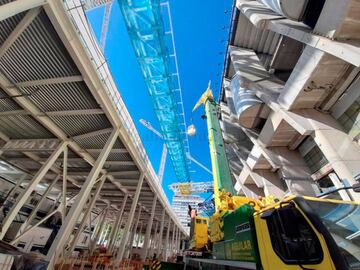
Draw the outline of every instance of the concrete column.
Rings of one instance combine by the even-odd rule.
[[[354,177],[360,170],[360,148],[357,144],[353,142],[347,134],[341,131],[337,130],[316,130],[314,134],[314,140],[317,144],[333,169],[339,177],[340,179],[348,181],[349,184],[352,185],[356,183]],[[353,200],[360,201],[360,194],[349,190],[349,193]]]
[[[74,250],[81,234],[84,230],[89,218],[91,211],[94,207],[97,199],[99,196],[102,187],[106,179],[106,175],[103,175],[102,178],[98,184],[98,185],[92,198],[90,198],[91,194],[89,197],[89,203],[87,208],[84,213],[84,215],[80,224],[79,225],[78,229],[75,234],[72,242],[68,251],[68,256],[70,256]]]
[[[125,194],[123,202],[119,213],[116,221],[115,224],[114,228],[110,236],[109,247],[109,251],[112,252],[114,248],[114,243],[115,245],[116,240],[121,224],[121,222],[123,214],[126,204],[127,198],[128,198],[128,194]]]
[[[61,142],[58,146],[42,166],[29,183],[21,196],[17,197],[16,201],[7,215],[4,219],[2,225],[0,236],[0,240],[2,240],[11,224],[18,213],[36,187],[40,182],[66,147],[68,143],[66,142]]]
[[[160,257],[162,253],[162,248],[163,248],[162,246],[163,232],[165,220],[165,208],[163,208],[161,220],[160,226],[159,239],[158,243],[157,252],[158,256]]]
[[[124,254],[125,249],[125,245],[127,242],[129,237],[130,229],[134,217],[135,211],[138,201],[139,196],[141,191],[142,185],[144,179],[144,175],[145,174],[141,173],[136,190],[132,203],[127,222],[125,226],[124,233],[123,237],[120,243],[119,251],[117,255],[115,264],[119,266]]]
[[[336,188],[340,188],[344,187],[340,180],[335,173],[331,173],[328,175],[331,180]],[[342,200],[349,201],[351,201],[351,199],[348,194],[345,190],[340,190],[339,192],[339,196],[340,194]]]
[[[166,262],[167,260],[169,248],[169,240],[170,228],[171,222],[171,218],[169,215],[167,229],[166,233],[165,248],[163,250],[163,258],[164,258]]]
[[[302,109],[290,112],[282,112],[282,115],[286,121],[301,133],[302,130],[306,130],[307,134],[311,134],[314,140],[326,158],[333,169],[341,180],[346,180],[351,185],[356,183],[354,176],[360,171],[360,146],[352,140],[350,136],[344,132],[342,128],[338,123],[331,115],[320,112],[313,109]],[[349,189],[349,193],[352,199],[359,201],[360,199],[360,195]]]
[[[61,251],[68,240],[73,229],[79,216],[94,185],[113,146],[119,134],[119,130],[115,129],[110,135],[105,145],[95,163],[86,180],[83,184],[81,189],[69,211],[53,243],[48,252],[46,259],[49,263],[50,268],[54,266],[55,260],[57,256],[57,252]]]
[[[146,259],[146,258],[148,254],[150,239],[151,231],[152,229],[155,212],[157,200],[157,197],[156,194],[153,200],[150,217],[148,225],[146,229],[145,237],[144,239],[143,252],[141,258],[142,260]]]

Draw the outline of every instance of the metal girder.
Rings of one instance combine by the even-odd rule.
[[[110,153],[113,154],[117,154],[128,153],[127,149],[125,148],[114,148],[116,149],[112,149]],[[92,154],[94,154],[98,153],[103,149],[86,149],[86,151]]]
[[[21,152],[34,151],[54,151],[59,144],[60,141],[57,139],[20,139],[18,140],[11,140],[7,141],[5,145],[1,148],[1,151],[17,151]]]
[[[17,199],[10,211],[5,218],[3,222],[0,235],[0,239],[2,240],[11,224],[14,219],[31,194],[32,192],[48,171],[55,161],[64,150],[68,143],[67,142],[63,142],[59,144],[56,150],[52,153],[48,159],[43,165],[39,171],[37,172],[24,191]]]
[[[16,238],[19,240],[21,239],[17,237],[20,235],[26,230],[29,225],[31,226],[31,224],[34,219],[35,218],[38,211],[42,205],[43,203],[47,198],[47,196],[50,192],[57,182],[59,180],[60,176],[57,176],[51,184],[49,184],[49,185],[45,191],[41,196],[41,198],[37,205],[32,210],[29,216],[20,227],[17,234]],[[15,244],[19,241],[13,241],[13,244]],[[66,196],[65,199],[66,201]]]
[[[121,240],[119,250],[116,258],[115,265],[119,266],[120,262],[123,257],[125,249],[125,246],[128,240],[130,231],[130,228],[132,224],[135,212],[137,206],[140,193],[144,178],[144,174],[142,172],[141,174],[138,183],[136,191],[132,201],[132,203],[128,218],[124,229],[124,234]]]
[[[160,228],[159,237],[159,244],[157,248],[157,254],[161,254],[162,243],[163,233],[165,218],[165,207],[162,212]]]
[[[123,216],[126,203],[127,202],[128,194],[125,194],[125,196],[123,199],[123,201],[120,212],[119,213],[112,232],[111,233],[108,248],[111,253],[113,251],[115,242],[116,242],[116,238],[120,229]]]
[[[95,163],[81,189],[75,201],[71,207],[60,229],[49,250],[47,255],[46,260],[49,261],[50,266],[54,264],[57,255],[57,251],[63,248],[71,233],[72,228],[74,228],[77,219],[80,214],[88,196],[89,195],[94,184],[99,175],[106,160],[119,134],[119,130],[115,128],[110,135],[105,145]]]
[[[90,138],[100,135],[106,134],[111,132],[112,130],[112,128],[105,128],[107,129],[103,129],[95,131],[94,131],[79,135],[71,137],[75,140],[78,140]]]
[[[33,8],[46,4],[47,0],[17,0],[0,6],[0,21],[4,20],[14,15]]]
[[[149,222],[147,227],[146,230],[144,242],[143,248],[145,249],[143,253],[141,259],[143,260],[147,257],[148,253],[149,246],[150,240],[150,236],[153,224],[154,216],[155,216],[155,212],[157,201],[157,196],[155,195],[153,199],[151,211]]]
[[[17,25],[10,35],[1,46],[0,49],[0,58],[2,58],[15,41],[33,21],[37,16],[42,8],[37,7],[27,12],[23,19]],[[4,5],[0,7],[0,13],[1,15],[1,11],[4,7]]]
[[[75,110],[57,111],[51,111],[45,112],[43,113],[51,117],[52,116],[66,116],[85,115],[95,115],[104,114],[104,111],[101,109],[86,109],[82,110]]]
[[[168,222],[166,234],[165,247],[163,250],[163,254],[162,257],[166,259],[164,260],[167,261],[167,256],[169,248],[169,239],[170,231],[171,219],[169,216]]]
[[[117,91],[113,91],[109,88],[103,85],[100,77],[98,76],[97,71],[87,53],[88,51],[84,48],[80,38],[78,36],[79,34],[73,26],[71,21],[68,16],[75,18],[77,12],[73,12],[69,9],[81,9],[81,7],[75,7],[70,5],[64,6],[71,12],[68,15],[63,8],[63,4],[57,1],[50,1],[44,8],[58,34],[72,58],[75,62],[81,73],[84,77],[84,81],[93,96],[104,110],[111,124],[120,129],[119,139],[124,143],[134,161],[139,169],[145,173],[147,180],[154,193],[160,193],[159,200],[163,206],[167,208],[173,219],[179,227],[183,228],[167,201],[161,189],[157,184],[152,167],[143,148],[142,144],[137,141],[139,137],[127,110],[125,109],[121,111],[114,109],[123,104],[122,100]],[[82,153],[80,147],[76,144],[70,143],[70,148],[93,165],[94,159],[85,152]],[[123,186],[110,175],[108,179],[114,183],[120,190],[126,193],[128,191]],[[107,64],[102,61],[102,66],[97,66],[100,70],[103,66],[106,73],[107,68]],[[88,37],[86,30],[79,33],[84,37]],[[115,94],[115,100],[105,92],[109,92]],[[60,138],[62,137],[58,130],[52,130]],[[100,53],[99,59],[104,59]],[[109,79],[112,83],[111,75]],[[45,122],[43,125],[48,126]]]
[[[38,80],[28,81],[19,82],[15,84],[18,87],[28,87],[41,86],[48,85],[61,84],[66,83],[79,82],[83,81],[83,77],[79,75],[74,75],[76,76],[69,76],[54,78]]]
[[[4,111],[0,112],[0,117],[16,116],[23,115],[29,115],[29,113],[27,111],[23,110],[13,110],[9,111]]]
[[[186,134],[182,133],[185,129],[180,125],[185,119],[179,115],[184,111],[179,109],[178,102],[182,103],[182,98],[178,101],[174,90],[181,88],[180,83],[175,81],[172,77],[169,61],[170,57],[167,49],[167,43],[163,35],[164,25],[162,22],[159,3],[155,3],[147,1],[139,2],[119,1],[122,13],[124,16],[126,25],[134,50],[139,61],[146,84],[151,97],[155,112],[160,125],[164,141],[166,144],[177,178],[181,181],[189,180],[189,171],[186,154],[187,138]],[[145,58],[150,60],[151,64],[147,61],[143,61]]]
[[[89,203],[86,209],[81,222],[74,236],[71,244],[67,253],[68,256],[70,256],[72,252],[73,252],[81,234],[83,231],[88,220],[90,213],[93,208],[100,193],[102,187],[106,179],[106,175],[102,175],[100,182],[97,185],[95,193],[94,193],[92,198],[91,199],[91,194],[89,194]]]
[[[108,172],[107,171],[107,175],[118,176],[136,176],[140,174],[141,173],[137,170],[135,171],[125,171],[115,172],[117,171],[111,172],[112,171]],[[68,171],[67,175],[70,176],[87,176],[89,173],[90,169],[90,167],[88,171]],[[34,173],[36,171],[29,171]]]

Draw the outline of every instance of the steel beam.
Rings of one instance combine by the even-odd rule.
[[[175,221],[173,225],[172,236],[171,247],[171,251],[172,255],[174,254],[175,240],[175,235],[176,225]]]
[[[157,245],[158,233],[159,221],[157,221],[155,226],[155,230],[153,236],[152,240],[153,239],[151,246],[151,249],[149,254],[152,256],[155,254],[155,251],[154,251]]]
[[[54,116],[67,116],[86,115],[95,115],[104,114],[104,111],[101,109],[87,109],[83,110],[74,110],[56,111],[52,111],[44,112],[44,114],[51,117]]]
[[[120,243],[119,251],[116,258],[115,265],[119,266],[124,254],[125,248],[125,246],[127,242],[128,241],[130,228],[133,221],[134,215],[138,201],[142,186],[144,178],[144,174],[142,172],[141,174],[138,183],[136,191],[132,201],[132,203],[127,222],[124,229],[124,234]]]
[[[27,175],[26,174],[22,176],[20,180],[17,181],[15,186],[14,187],[7,196],[6,199],[7,201],[10,198],[12,198],[18,189],[27,177]],[[4,206],[5,202],[5,201],[4,202],[0,208],[1,212]]]
[[[70,76],[54,78],[37,80],[20,82],[16,83],[16,86],[19,87],[32,87],[37,86],[50,85],[68,83],[75,82],[79,82],[83,81],[83,80],[82,76],[76,75],[74,76]]]
[[[163,233],[165,218],[165,208],[163,208],[161,219],[160,227],[159,238],[158,244],[157,251],[158,256],[160,257],[162,253],[162,247]]]
[[[39,8],[34,8],[27,12],[23,19],[16,26],[9,36],[1,46],[0,49],[0,58],[2,58],[10,47],[11,47],[16,40],[26,29],[33,21],[38,15],[41,9]],[[1,15],[1,10],[3,7],[2,5],[0,8],[0,13]]]
[[[139,223],[141,213],[142,209],[140,205],[139,208],[137,218],[135,224],[134,224],[130,239],[129,243],[128,256],[125,257],[131,258],[131,257],[133,251],[133,247],[134,237],[137,231]]]
[[[115,223],[114,229],[110,236],[110,240],[108,249],[111,253],[113,251],[117,236],[120,229],[123,215],[127,200],[128,196],[128,194],[125,194],[121,208],[119,212],[119,214]]]
[[[110,207],[111,206],[107,206],[101,220],[100,225],[93,238],[91,241],[90,248],[90,254],[94,254],[93,253],[96,247],[96,245],[104,229],[106,218],[108,211]]]
[[[58,255],[57,252],[62,250],[72,231],[76,223],[77,219],[81,212],[94,184],[98,177],[109,154],[116,140],[119,133],[119,129],[114,129],[110,135],[104,147],[101,152],[88,176],[81,189],[75,201],[69,211],[47,255],[46,259],[49,263],[50,267],[53,267],[55,262],[56,256]]]
[[[137,238],[136,247],[139,248],[140,241],[142,233],[143,225],[144,225],[144,221],[141,222],[140,230],[138,231]]]
[[[169,215],[168,222],[167,230],[166,234],[165,247],[163,250],[163,252],[162,256],[165,260],[166,261],[167,261],[169,246],[169,240],[170,228],[171,222],[171,218]]]
[[[106,179],[106,175],[103,175],[100,181],[97,186],[96,190],[92,198],[90,200],[90,193],[89,196],[89,204],[85,212],[81,222],[75,234],[69,249],[67,253],[67,257],[69,257],[72,253],[73,252],[81,234],[85,228],[85,226],[88,221],[89,216],[91,212],[100,193],[102,187]]]
[[[32,180],[30,181],[23,194],[17,198],[17,199],[10,211],[5,218],[2,225],[0,236],[0,240],[2,240],[11,224],[16,216],[31,194],[32,192],[46,174],[51,167],[62,152],[67,146],[67,142],[61,142],[58,146],[54,152],[50,156],[40,169],[34,176]]]
[[[15,245],[20,239],[21,238],[30,233],[37,227],[58,212],[61,206],[54,210],[48,212],[50,213],[35,224],[29,228],[21,234],[15,238],[12,242],[10,242],[11,245]]]
[[[60,176],[57,176],[51,184],[49,184],[49,185],[45,191],[41,196],[41,198],[37,205],[35,207],[31,212],[29,216],[20,227],[18,231],[17,236],[24,232],[29,225],[31,225],[32,222],[36,216],[37,213],[40,208],[45,200],[47,199],[47,196],[52,189],[60,178]]]
[[[46,4],[47,0],[17,0],[0,6],[0,21],[4,20],[17,14],[30,9]]]
[[[63,203],[62,213],[63,221],[66,215],[67,205],[66,199],[67,189],[67,176],[68,158],[68,150],[67,146],[64,150],[63,155],[63,174],[62,193],[62,205]]]
[[[144,251],[142,254],[142,260],[145,260],[148,254],[148,252],[150,241],[150,236],[153,224],[153,222],[155,214],[157,199],[157,197],[156,194],[153,200],[150,217],[148,225],[146,229],[144,243],[143,247]]]

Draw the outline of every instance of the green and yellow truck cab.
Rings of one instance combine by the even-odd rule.
[[[205,263],[218,262],[244,262],[242,269],[282,270],[305,269],[328,270],[341,270],[360,269],[360,203],[300,196],[289,196],[279,201],[271,196],[259,199],[247,198],[234,195],[233,187],[217,115],[217,108],[211,92],[210,85],[196,105],[194,109],[201,104],[205,105],[214,184],[214,190],[215,214],[210,217],[208,226],[200,222],[195,222],[192,231],[192,248],[198,250],[204,248],[207,242],[211,242],[212,250],[212,258]]]

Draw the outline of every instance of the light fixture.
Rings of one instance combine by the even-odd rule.
[[[187,134],[190,136],[194,136],[196,133],[196,129],[194,125],[192,124],[188,126],[187,130]]]

